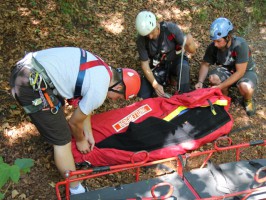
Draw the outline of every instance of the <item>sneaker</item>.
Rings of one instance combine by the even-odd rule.
[[[255,103],[253,99],[249,100],[244,100],[244,104],[247,115],[250,116],[254,115],[256,111],[256,107]]]

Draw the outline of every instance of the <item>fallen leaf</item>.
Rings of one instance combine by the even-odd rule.
[[[20,195],[19,195],[18,199],[27,199],[26,195],[24,193]]]
[[[16,190],[13,190],[12,193],[11,197],[12,195],[12,198],[14,198],[20,193]]]
[[[55,188],[55,184],[56,185],[54,182],[50,182],[49,185],[54,188]]]
[[[10,126],[8,122],[5,122],[1,127],[2,129],[9,128],[10,128]]]

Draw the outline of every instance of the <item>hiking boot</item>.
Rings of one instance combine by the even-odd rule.
[[[254,115],[256,111],[256,107],[255,103],[253,99],[249,100],[244,100],[244,104],[247,115],[250,116]]]

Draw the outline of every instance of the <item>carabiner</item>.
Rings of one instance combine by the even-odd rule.
[[[51,107],[51,109],[50,109],[52,114],[57,114],[60,107],[61,107],[61,103],[59,100],[59,104],[58,102],[57,106]]]
[[[30,73],[29,79],[31,87],[32,86],[34,86],[37,82],[39,75],[39,73],[37,72],[34,72]]]
[[[57,113],[59,109],[56,107],[54,107],[50,109],[52,114],[57,114]]]

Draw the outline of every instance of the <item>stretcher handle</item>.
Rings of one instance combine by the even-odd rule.
[[[154,185],[151,189],[151,193],[153,198],[158,199],[166,199],[172,196],[174,189],[173,185],[172,185],[169,183],[165,182],[161,182],[161,183]],[[169,186],[169,189],[167,194],[163,196],[157,197],[156,196],[154,192],[156,188],[160,187],[162,186]]]
[[[266,182],[266,174],[265,176],[266,170],[266,166],[265,166],[263,167],[262,167],[258,170],[257,171],[255,174],[255,178],[254,176],[255,181],[259,183],[263,183]],[[260,178],[260,174],[261,175],[264,170],[264,177]]]
[[[136,155],[143,153],[145,154],[145,157],[143,161],[139,161],[145,163],[149,160],[149,152],[148,152],[144,150],[143,151],[139,151],[134,153],[131,157],[130,159],[132,164],[134,164],[135,163],[134,158]]]
[[[229,137],[219,137],[214,143],[214,148],[217,150],[222,150],[222,149],[232,145],[232,139]],[[227,146],[221,146],[219,145],[219,141],[227,141]]]

